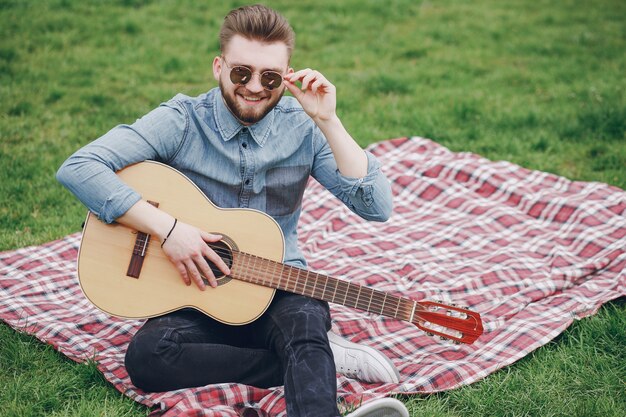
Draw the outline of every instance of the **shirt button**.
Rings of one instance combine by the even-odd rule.
[[[247,148],[247,143],[245,142],[243,142],[242,145],[243,148]]]
[[[241,129],[241,131],[244,135],[245,134],[248,132],[248,129],[244,127],[244,128]]]
[[[245,182],[246,185],[249,185],[251,181],[250,179],[246,179]]]

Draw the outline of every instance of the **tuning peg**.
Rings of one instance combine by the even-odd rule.
[[[433,337],[434,337],[434,334],[429,332],[425,333],[428,335],[426,336]]]

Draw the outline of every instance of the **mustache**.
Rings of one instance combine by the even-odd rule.
[[[250,92],[245,86],[240,86],[235,89],[235,93],[249,97],[258,98],[266,98],[271,97],[271,93],[265,90],[261,92],[255,93]]]

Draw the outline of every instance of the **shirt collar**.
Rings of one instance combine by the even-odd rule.
[[[217,127],[224,141],[228,141],[238,134],[243,128],[247,128],[255,142],[262,147],[267,140],[272,127],[275,115],[273,110],[268,113],[265,117],[255,124],[247,126],[243,125],[230,111],[227,107],[220,91],[218,87],[214,97],[214,115]]]

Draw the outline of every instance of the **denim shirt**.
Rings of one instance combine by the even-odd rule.
[[[298,248],[297,223],[300,215],[302,198],[309,176],[314,178],[358,215],[368,220],[385,221],[391,213],[392,205],[390,184],[380,170],[380,164],[374,156],[367,151],[368,171],[364,178],[349,178],[340,174],[331,150],[321,131],[293,97],[283,97],[275,108],[256,124],[244,127],[230,112],[223,101],[219,88],[215,88],[206,93],[194,98],[180,94],[149,113],[131,125],[120,125],[79,150],[66,160],[57,173],[57,179],[105,223],[112,223],[141,199],[140,195],[121,181],[114,173],[128,165],[145,160],[155,160],[166,164],[180,171],[192,180],[215,205],[225,208],[253,208],[264,212],[273,217],[281,227],[285,240],[285,263],[301,267],[306,267],[305,259]]]

